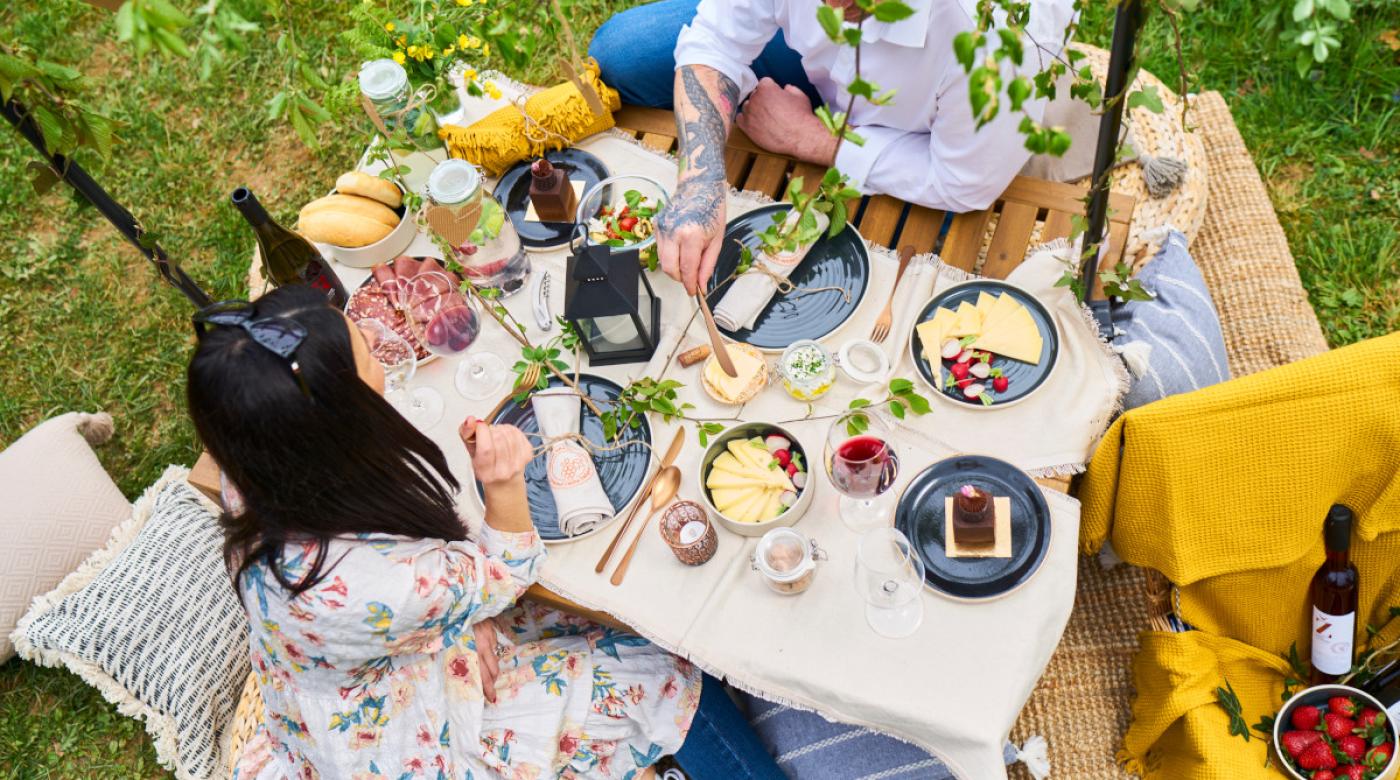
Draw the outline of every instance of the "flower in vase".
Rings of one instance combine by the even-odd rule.
[[[396,28],[395,24],[392,22],[385,22],[384,27],[385,31],[392,33]]]
[[[474,68],[468,67],[463,72],[463,80],[469,82],[475,80],[478,75],[477,71]]]
[[[401,65],[405,63],[406,61],[405,53],[402,51],[395,51],[392,56],[392,59],[397,63]]]
[[[456,0],[457,5],[465,7],[471,5],[471,0]]]

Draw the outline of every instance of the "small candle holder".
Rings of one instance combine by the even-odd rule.
[[[664,513],[660,521],[659,530],[664,540],[681,563],[691,566],[697,566],[705,563],[712,558],[717,549],[717,534],[702,507],[693,501],[683,500],[671,505]]]

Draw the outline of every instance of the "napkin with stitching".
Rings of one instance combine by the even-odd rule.
[[[765,308],[777,290],[778,285],[773,277],[756,269],[737,277],[712,311],[716,324],[721,328],[730,332],[743,328],[752,328],[758,316]],[[788,277],[810,250],[811,246],[776,257],[761,252],[755,254],[754,265],[761,264],[773,274],[784,279]],[[830,219],[820,213],[815,213],[818,226],[824,235]]]
[[[579,442],[571,439],[561,439],[550,444],[547,456],[547,472],[549,484],[557,509],[560,529],[569,537],[583,534],[615,513],[598,477],[592,458]],[[581,400],[570,388],[546,389],[534,394],[531,401],[541,434],[548,440],[578,432]]]

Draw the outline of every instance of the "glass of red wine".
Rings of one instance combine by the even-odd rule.
[[[445,357],[463,357],[456,374],[455,383],[458,391],[467,399],[482,400],[492,398],[502,390],[506,366],[496,355],[479,352],[466,354],[479,335],[482,324],[482,314],[476,300],[463,294],[447,275],[434,271],[419,274],[409,280],[404,298],[405,313],[419,342],[430,353]]]
[[[892,427],[880,416],[868,409],[848,411],[833,422],[827,437],[825,451],[825,460],[828,477],[840,495],[840,514],[844,524],[850,529],[859,533],[891,524],[895,501],[886,494],[898,475],[899,460],[892,443]]]

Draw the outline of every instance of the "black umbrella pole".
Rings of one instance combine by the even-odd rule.
[[[1085,297],[1099,322],[1101,331],[1111,332],[1108,301],[1088,301],[1096,282],[1100,255],[1106,239],[1105,231],[1110,189],[1110,170],[1115,161],[1124,113],[1129,77],[1133,69],[1136,37],[1143,21],[1142,0],[1120,0],[1117,7],[1104,93],[1105,104],[1109,108],[1100,121],[1093,168],[1085,238],[1088,256],[1082,264],[1081,277]]]
[[[117,202],[76,162],[63,155],[49,153],[39,129],[23,105],[12,99],[0,105],[0,112],[10,123],[46,160],[56,174],[101,213],[123,236],[133,246],[153,263],[164,280],[179,291],[197,307],[208,306],[212,299],[178,265],[172,264],[165,252],[157,243],[143,239],[143,230],[133,215]]]

